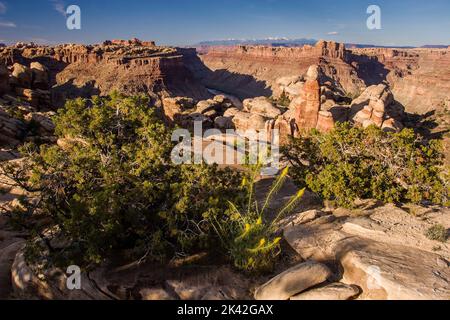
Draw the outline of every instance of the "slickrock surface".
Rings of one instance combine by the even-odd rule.
[[[425,235],[428,228],[436,224],[442,224],[447,230],[450,226],[450,213],[448,209],[442,208],[427,209],[420,207],[409,208],[410,213],[402,209],[390,205],[378,207],[373,205],[355,212],[339,209],[332,213],[310,212],[292,216],[287,220],[284,235],[289,244],[305,259],[313,259],[320,262],[337,263],[342,267],[342,282],[360,287],[362,292],[358,299],[435,299],[446,300],[450,298],[450,267],[449,263],[450,255],[449,245],[428,239]]]

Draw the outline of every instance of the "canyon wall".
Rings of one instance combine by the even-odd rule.
[[[375,59],[385,67],[389,72],[386,77],[397,100],[404,105],[408,112],[422,114],[434,110],[442,109],[444,102],[450,102],[450,49],[392,49],[374,48],[372,49],[358,49],[352,50],[353,56],[355,60],[361,57],[366,60],[370,58]]]
[[[12,47],[0,48],[0,64],[4,64],[10,67],[16,63],[28,66],[33,62],[39,62],[47,67],[49,71],[53,101],[56,106],[60,106],[67,98],[97,94],[105,94],[115,90],[130,94],[145,93],[152,95],[157,94],[163,96],[190,96],[198,98],[205,98],[210,96],[206,88],[197,82],[193,77],[190,70],[186,68],[184,55],[196,55],[195,50],[161,47],[155,46],[153,42],[142,42],[135,39],[127,41],[114,40],[98,45],[61,45],[53,47],[19,44]]]
[[[276,80],[281,77],[302,75],[306,72],[310,65],[321,64],[328,78],[339,84],[347,91],[361,91],[365,84],[358,78],[354,67],[344,62],[348,52],[342,44],[321,41],[315,46],[307,46],[289,48],[252,46],[222,47],[212,48],[205,54],[200,55],[204,68],[194,68],[194,72],[206,86],[236,95],[242,99],[262,95],[280,94],[274,87]],[[190,62],[190,66],[195,65]]]
[[[276,80],[282,77],[303,75],[311,64],[319,64],[325,77],[324,81],[329,81],[350,95],[355,96],[363,91],[366,87],[386,81],[391,87],[397,100],[404,105],[408,112],[417,113],[423,113],[441,108],[443,102],[450,99],[450,49],[387,49],[383,48],[357,49],[348,50],[341,44],[333,42],[320,41],[314,46],[308,46],[291,48],[277,47],[248,46],[228,47],[211,47],[199,56],[204,65],[202,69],[194,66],[193,71],[204,85],[244,98],[263,95],[268,96],[272,95],[277,96],[281,93],[277,87]]]
[[[15,62],[28,67],[33,62],[39,62],[47,68],[49,73],[52,101],[58,107],[68,98],[107,93],[115,89],[129,94],[144,93],[161,96],[185,96],[197,99],[206,99],[212,96],[206,88],[215,89],[244,99],[260,96],[279,96],[282,92],[276,81],[287,77],[302,77],[310,65],[319,65],[321,70],[321,83],[329,83],[335,88],[352,97],[357,96],[369,86],[387,82],[391,88],[397,100],[411,113],[423,113],[441,108],[450,101],[450,49],[391,49],[379,48],[346,50],[345,45],[333,42],[319,41],[316,45],[290,48],[257,46],[211,47],[205,49],[198,55],[195,49],[186,49],[156,46],[154,42],[132,39],[107,41],[98,45],[60,45],[52,47],[29,44],[19,44],[9,47],[0,47],[0,65],[4,64],[11,70]]]

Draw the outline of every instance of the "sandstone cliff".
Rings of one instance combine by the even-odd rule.
[[[225,47],[210,48],[206,53],[199,56],[206,67],[197,64],[192,70],[196,75],[206,86],[221,90],[244,98],[263,95],[277,95],[281,93],[276,83],[278,78],[303,75],[311,64],[319,64],[324,73],[325,81],[330,81],[350,95],[355,96],[360,93],[368,86],[375,85],[387,80],[397,100],[404,105],[407,111],[413,113],[425,113],[439,108],[440,104],[450,97],[450,49],[393,49],[377,48],[348,50],[340,43],[321,41],[314,46],[288,48],[253,46]],[[190,63],[190,67],[196,64]]]
[[[206,89],[194,80],[190,72],[185,65],[185,55],[196,55],[195,50],[159,47],[152,42],[144,42],[134,39],[129,41],[119,40],[107,41],[99,45],[77,45],[71,44],[52,47],[21,44],[12,47],[0,48],[0,62],[10,67],[16,63],[27,66],[34,62],[39,62],[49,70],[54,105],[60,106],[66,98],[99,94],[106,94],[113,90],[118,90],[129,94],[144,93],[151,94],[156,93],[163,96],[174,95],[192,96],[199,98],[205,98],[210,96]]]
[[[289,76],[296,76],[304,74],[311,65],[319,64],[325,72],[326,80],[331,80],[348,92],[361,92],[365,85],[357,75],[355,67],[345,62],[350,52],[345,49],[344,45],[333,42],[320,41],[314,46],[308,46],[289,48],[252,46],[226,47],[211,48],[208,53],[199,56],[207,68],[202,69],[198,68],[193,71],[203,82],[207,86],[237,95],[241,98],[263,95],[279,95],[275,83],[278,78]]]
[[[443,102],[450,97],[450,49],[390,49],[374,48],[372,49],[358,49],[352,50],[354,57],[362,57],[374,59],[383,65],[388,72],[386,78],[390,85],[397,100],[403,104],[408,112],[413,113],[424,113],[441,108]]]

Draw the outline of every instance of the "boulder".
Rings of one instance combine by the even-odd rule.
[[[196,112],[201,114],[205,114],[207,112],[216,110],[219,106],[220,108],[220,103],[212,99],[208,99],[210,100],[203,100],[197,103],[196,108]]]
[[[247,99],[243,101],[244,109],[244,110],[253,114],[259,114],[267,118],[275,118],[280,115],[281,115],[281,111],[276,107],[265,97],[259,97],[251,99]]]
[[[180,97],[173,97],[169,98],[164,98],[163,101],[163,107],[165,116],[171,121],[177,121],[184,111],[195,108],[194,107],[194,100],[190,98]]]
[[[333,115],[331,112],[327,111],[320,111],[319,114],[316,129],[322,132],[327,132],[331,131],[334,127],[335,123],[334,122]]]
[[[268,282],[263,285],[256,290],[255,295],[255,300],[287,300],[293,296],[307,289],[324,282],[331,276],[331,271],[323,264],[311,261],[308,261],[289,269],[273,278]]]
[[[375,111],[379,112],[384,113],[386,108],[385,102],[380,99],[372,100],[374,99],[370,100],[369,106],[371,106]]]
[[[201,299],[201,300],[214,301],[221,301],[232,300],[232,298],[226,293],[229,292],[229,289],[225,287],[223,288],[213,288],[207,291],[207,292]]]
[[[193,114],[186,115],[182,120],[178,121],[182,127],[187,128],[193,128],[194,124],[197,123],[201,123],[202,127],[202,129],[209,129],[213,127],[213,123],[212,118],[204,114],[195,113],[191,113]]]
[[[226,267],[216,267],[212,268],[205,268],[194,271],[188,272],[185,275],[174,278],[171,277],[165,281],[165,288],[173,292],[182,300],[229,300],[248,299],[248,280],[241,275],[234,272],[230,269]]]
[[[265,130],[266,126],[266,118],[265,118],[259,114],[251,114],[253,113],[239,111],[235,115],[232,120],[233,123],[236,129],[244,131],[249,130],[254,130],[258,131]]]
[[[214,119],[218,116],[218,112],[215,110],[209,110],[211,111],[204,112],[203,115],[212,119]]]
[[[334,100],[328,99],[326,100],[322,103],[321,104],[321,110],[328,111],[332,108],[336,106],[336,102]]]
[[[304,84],[302,76],[287,76],[285,77],[281,77],[275,80],[276,87],[275,85],[273,95],[279,97],[283,92],[289,96],[292,99],[300,95]]]
[[[303,91],[304,81],[302,76],[289,76],[285,77],[277,78],[273,94],[277,97],[281,96],[284,92],[291,100],[301,95]]]
[[[215,96],[214,96],[213,100],[220,104],[232,102],[224,95],[217,95]]]
[[[315,209],[311,210],[310,210],[299,213],[286,218],[282,221],[282,224],[290,224],[295,225],[304,224],[310,222],[319,218],[325,215],[326,215],[326,213],[322,211]]]
[[[358,111],[355,115],[353,119],[354,121],[362,124],[364,121],[369,120],[371,119],[373,111],[372,107],[371,107],[367,105],[365,106],[364,106],[362,110]]]
[[[236,114],[240,112],[240,110],[236,108],[232,107],[230,108],[229,108],[225,111],[223,115],[224,117],[228,117],[233,118]]]
[[[360,294],[360,290],[357,286],[353,285],[349,285],[342,283],[333,283],[323,287],[314,289],[301,293],[290,298],[290,300],[311,300],[316,301],[327,300],[348,300],[355,297]]]
[[[38,62],[32,62],[30,66],[32,73],[32,87],[36,89],[48,90],[50,86],[50,81],[48,68]]]
[[[77,144],[80,144],[86,146],[88,145],[88,142],[80,138],[71,138],[65,137],[67,138],[61,138],[57,139],[56,144],[62,149],[66,151],[67,150],[73,146]]]
[[[236,97],[231,95],[225,94],[222,93],[222,94],[217,95],[212,99],[222,105],[227,105],[230,107],[234,107],[240,110],[244,109],[243,108],[242,102]]]
[[[22,65],[18,63],[13,64],[13,68],[11,82],[13,85],[24,88],[31,89],[33,76],[31,69],[26,66]]]
[[[370,86],[357,98],[353,100],[351,106],[350,117],[354,122],[362,124],[366,127],[368,123],[367,120],[371,120],[371,123],[381,128],[385,118],[388,117],[387,111],[394,102],[394,98],[390,89],[386,84],[382,83],[382,84]]]

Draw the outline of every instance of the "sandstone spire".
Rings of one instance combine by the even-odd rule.
[[[319,68],[316,64],[309,67],[306,76],[306,81],[303,88],[302,99],[300,99],[300,103],[295,107],[295,120],[297,125],[300,130],[308,130],[314,128],[316,128],[318,120],[318,116],[320,109],[320,95],[319,72]]]

